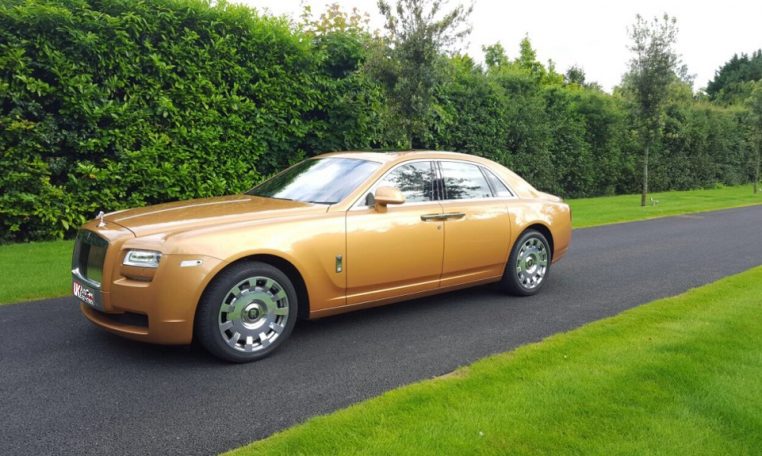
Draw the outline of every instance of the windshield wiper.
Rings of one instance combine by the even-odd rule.
[[[313,204],[323,204],[330,205],[335,204],[338,202],[334,201],[306,201]]]

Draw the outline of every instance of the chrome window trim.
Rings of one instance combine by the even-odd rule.
[[[493,174],[495,178],[505,186],[512,195],[502,197],[494,196],[490,198],[466,199],[445,199],[417,202],[407,202],[400,205],[405,207],[417,205],[422,205],[434,203],[444,203],[452,201],[460,202],[469,201],[492,201],[511,200],[518,199],[517,194],[509,184],[496,173],[492,171],[484,165],[480,163],[464,159],[456,158],[418,158],[400,162],[382,175],[368,188],[368,192],[358,198],[350,207],[349,211],[368,209],[372,207],[364,204],[364,200],[367,196],[367,193],[374,191],[377,185],[389,174],[397,169],[398,167],[417,162],[431,162],[437,164],[443,162],[450,162],[470,164],[487,171]],[[438,178],[442,178],[437,165],[437,174],[440,174]]]
[[[438,200],[437,202],[444,205],[452,203],[475,202],[483,202],[508,201],[516,199],[515,197],[491,197],[489,198],[482,198],[462,199],[458,199]]]

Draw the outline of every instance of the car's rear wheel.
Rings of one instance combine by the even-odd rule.
[[[538,293],[547,280],[551,264],[551,250],[547,239],[542,233],[531,228],[523,233],[514,245],[501,282],[502,287],[510,293],[519,296],[529,296]]]
[[[287,339],[292,330],[296,320],[298,308],[297,296],[294,286],[286,274],[269,264],[258,262],[243,262],[235,265],[221,272],[212,282],[202,296],[196,316],[196,336],[201,344],[215,356],[233,362],[247,362],[260,359],[268,355]]]

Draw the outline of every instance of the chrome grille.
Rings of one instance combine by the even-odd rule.
[[[80,276],[99,286],[102,282],[103,278],[103,266],[108,246],[108,242],[91,231],[83,230],[78,233],[75,244],[72,261],[72,269],[79,272]]]

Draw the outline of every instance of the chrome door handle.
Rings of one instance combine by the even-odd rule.
[[[464,217],[466,213],[456,212],[450,212],[452,213],[434,214],[427,214],[421,215],[421,220],[426,221],[439,221],[451,219],[460,219]]]
[[[460,219],[464,217],[465,217],[465,213],[459,212],[452,212],[450,213],[446,213],[442,214],[442,218],[446,220],[447,219]]]

